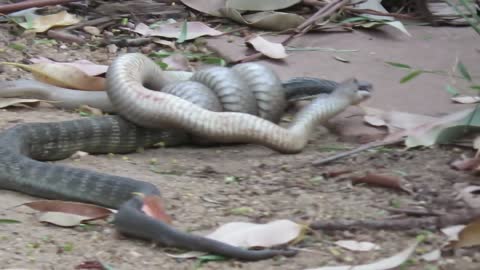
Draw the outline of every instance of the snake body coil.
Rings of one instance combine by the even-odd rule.
[[[212,76],[201,73],[193,77],[193,82],[172,83],[170,78],[157,69],[156,65],[145,57],[137,54],[129,54],[121,57],[114,62],[108,72],[108,93],[115,110],[127,118],[149,127],[168,127],[167,131],[140,127],[118,116],[95,117],[62,122],[21,124],[0,133],[0,188],[13,190],[45,198],[81,201],[118,209],[114,222],[118,231],[131,235],[152,240],[168,246],[208,252],[244,260],[259,260],[278,255],[294,255],[292,250],[246,250],[203,237],[182,232],[142,213],[142,200],[132,193],[142,193],[146,195],[160,195],[159,190],[152,184],[124,177],[116,176],[55,164],[44,163],[39,161],[64,159],[79,150],[94,153],[126,153],[134,151],[140,147],[150,147],[161,141],[168,145],[182,144],[190,140],[188,133],[216,142],[253,142],[262,144],[284,152],[298,152],[305,146],[310,132],[318,121],[323,121],[343,110],[349,105],[363,100],[367,95],[354,79],[340,84],[332,95],[324,99],[318,99],[298,114],[290,128],[284,129],[271,122],[278,119],[282,113],[276,106],[284,106],[284,95],[278,81],[266,81],[243,74],[237,82],[216,80],[217,95],[221,96],[220,101],[213,101],[209,98],[202,99],[208,89],[204,84]],[[160,89],[184,97],[202,106],[207,106],[207,110],[179,97],[161,92],[149,91],[145,86]],[[227,88],[243,84],[249,85],[253,90],[252,94],[235,91]],[[247,65],[236,69],[263,69],[254,65]],[[244,111],[264,117],[269,120],[238,112]],[[252,98],[258,100],[253,106],[249,102]]]

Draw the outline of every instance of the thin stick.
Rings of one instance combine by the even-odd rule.
[[[23,2],[10,4],[0,5],[0,13],[9,13],[34,7],[41,7],[60,4],[65,4],[67,3],[79,1],[80,0],[39,0],[35,1],[25,1]]]

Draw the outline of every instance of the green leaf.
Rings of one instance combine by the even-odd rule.
[[[21,221],[10,219],[0,219],[0,224],[10,224],[17,223],[21,223]]]
[[[456,96],[460,94],[458,90],[455,88],[449,85],[446,85],[445,88],[445,90],[449,93],[454,96]]]
[[[411,80],[419,75],[423,73],[423,71],[421,70],[415,70],[411,72],[402,78],[401,77],[400,83],[405,83]]]
[[[22,44],[16,43],[12,43],[7,46],[18,51],[24,51],[26,48],[26,46]]]
[[[187,37],[187,21],[185,20],[182,25],[182,26],[181,30],[180,35],[177,40],[178,43],[182,43],[185,42],[185,41]]]
[[[348,18],[344,20],[341,21],[340,24],[344,24],[349,23],[362,21],[366,21],[370,20],[366,17],[359,16],[361,17],[356,17]]]
[[[223,58],[217,57],[206,56],[202,58],[201,61],[206,64],[212,64],[217,65],[224,66],[226,65],[226,61]]]
[[[162,70],[166,70],[168,68],[168,64],[165,63],[161,61],[156,61],[156,63]]]
[[[470,88],[476,90],[480,91],[480,85],[471,85]]]
[[[471,76],[468,71],[464,64],[460,61],[459,61],[457,65],[457,68],[461,75],[467,80],[471,82],[472,80]]]
[[[400,68],[411,69],[412,67],[406,64],[404,64],[396,62],[384,62],[392,66]]]
[[[195,264],[194,269],[198,269],[204,264],[210,261],[226,261],[227,259],[228,258],[218,255],[205,255],[198,257],[198,258]]]

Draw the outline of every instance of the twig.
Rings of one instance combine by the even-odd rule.
[[[402,142],[403,141],[403,137],[401,138],[396,138],[392,140],[388,140],[376,141],[361,145],[358,147],[354,149],[343,152],[324,158],[320,159],[317,160],[312,162],[312,165],[317,166],[323,165],[336,160],[356,154],[367,150],[372,149],[383,146],[391,145]]]
[[[9,4],[1,5],[0,8],[0,13],[9,13],[34,7],[42,7],[51,5],[64,4],[72,2],[81,1],[79,0],[39,0],[35,1],[31,0],[29,1],[25,1],[18,3]]]
[[[86,21],[73,25],[63,28],[63,30],[69,31],[73,30],[80,29],[86,26],[92,26],[97,25],[114,20],[116,18],[108,17],[103,17],[95,19]]]
[[[320,9],[314,14],[297,27],[292,34],[285,39],[282,43],[284,45],[288,45],[293,39],[303,35],[311,29],[316,22],[325,18],[329,16],[349,2],[349,0],[336,0],[326,5]],[[238,60],[234,63],[242,63],[251,61],[259,58],[264,55],[261,53],[255,53]]]
[[[382,230],[398,230],[421,229],[440,229],[449,226],[468,223],[474,220],[480,216],[480,209],[465,210],[465,209],[435,217],[407,218],[392,220],[340,220],[318,221],[313,222],[309,227],[313,230],[346,230],[359,229]]]
[[[372,207],[394,213],[399,213],[404,214],[410,216],[440,216],[445,214],[440,212],[422,209],[402,209],[390,207],[376,206],[372,206]]]

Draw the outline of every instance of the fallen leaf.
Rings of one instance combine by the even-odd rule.
[[[166,223],[170,224],[172,223],[172,219],[166,212],[161,199],[159,196],[149,195],[151,196],[147,196],[143,197],[143,203],[142,210],[145,214],[158,220],[160,220]]]
[[[170,38],[179,38],[181,34],[183,22],[178,22],[176,23],[164,24],[156,26],[155,28],[151,28],[146,25],[140,22],[133,31],[142,35],[143,36],[160,36]],[[216,36],[224,33],[209,27],[201,22],[186,22],[187,30],[185,40],[189,40],[197,38],[203,36]]]
[[[25,103],[29,104],[31,103],[36,104],[43,100],[36,99],[32,99],[14,98],[0,98],[0,108],[4,108],[12,106],[21,106],[25,104]]]
[[[287,8],[301,2],[301,0],[264,0],[260,1],[254,0],[227,0],[226,5],[227,7],[239,10],[252,11],[269,11]]]
[[[167,70],[188,71],[192,71],[192,67],[189,62],[188,58],[186,57],[182,54],[174,54],[162,59],[163,60],[161,61],[167,65]]]
[[[233,20],[239,23],[254,27],[268,30],[279,31],[295,28],[305,21],[305,18],[296,14],[280,12],[268,11],[255,13],[246,15],[242,15],[239,11],[231,8],[223,8],[219,10],[223,16]]]
[[[460,238],[458,238],[458,234],[465,228],[465,225],[453,225],[455,226],[451,226],[443,228],[440,231],[447,236],[448,239],[446,240],[451,241],[456,241]]]
[[[153,42],[157,44],[163,45],[168,47],[172,49],[173,50],[177,50],[177,48],[174,41],[171,41],[163,39],[157,38],[153,38],[152,41]]]
[[[35,12],[40,8],[30,8],[9,14],[9,17],[19,25],[24,28],[31,31],[37,32],[44,32],[52,27],[57,26],[66,26],[75,24],[81,21],[81,19],[75,15],[71,14],[64,10],[54,14],[44,15],[39,15]]]
[[[451,98],[452,101],[463,104],[472,104],[480,102],[480,96],[456,96]]]
[[[386,126],[391,134],[401,130],[405,130],[412,129],[421,125],[434,121],[436,118],[434,117],[423,115],[397,111],[386,111],[375,108],[365,106],[361,106],[361,107],[365,113],[364,121],[374,126]]]
[[[412,36],[406,29],[402,22],[393,20],[395,19],[391,16],[377,15],[364,13],[360,16],[371,19],[370,25],[365,27],[371,27],[375,25],[381,25],[383,24],[388,25],[397,29],[409,36]],[[358,9],[364,9],[378,11],[384,13],[388,13],[381,3],[381,0],[369,0],[365,1],[362,1],[353,6]]]
[[[219,9],[224,8],[226,0],[181,0],[182,3],[191,8],[204,13],[214,16],[220,17],[222,16],[219,11]]]
[[[289,55],[287,55],[284,47],[281,43],[277,43],[271,42],[267,40],[260,36],[255,36],[255,37],[248,39],[247,42],[249,44],[256,50],[269,58],[278,59],[286,58]]]
[[[473,209],[480,208],[480,186],[469,185],[457,191],[458,193],[456,197],[457,200],[461,200],[465,202],[466,205]]]
[[[58,212],[43,212],[38,218],[39,221],[44,222],[63,227],[72,227],[80,225],[83,221],[91,220],[90,218],[83,216],[74,214]]]
[[[475,172],[480,170],[480,157],[467,158],[463,157],[460,159],[455,160],[449,164],[454,169],[462,171],[475,171]]]
[[[101,219],[109,216],[112,212],[110,209],[90,204],[76,202],[72,202],[55,200],[40,200],[22,204],[24,205],[38,211],[45,212],[59,212],[77,215],[89,218],[87,220]]]
[[[39,63],[56,63],[60,64],[73,66],[77,68],[85,73],[90,76],[97,76],[103,74],[108,70],[108,66],[104,65],[96,64],[90,61],[86,60],[78,60],[71,62],[56,62],[47,58],[43,57],[40,56],[40,57],[28,59],[34,64]]]
[[[392,269],[401,265],[408,260],[415,251],[415,250],[419,242],[419,240],[402,251],[390,257],[383,259],[377,261],[373,263],[360,265],[354,265],[334,266],[330,266],[315,268],[304,269],[307,270],[383,270]]]
[[[456,248],[467,247],[477,246],[480,245],[480,219],[478,219],[468,224],[459,232],[458,237],[458,241],[457,241],[452,245]]]
[[[419,258],[423,259],[425,261],[430,262],[440,260],[442,256],[441,257],[441,253],[440,249],[436,249],[432,251],[424,254]]]
[[[13,224],[20,223],[22,222],[17,220],[11,219],[0,219],[0,224]]]
[[[403,180],[401,178],[397,177],[368,173],[365,176],[352,178],[352,182],[353,184],[362,183],[383,187],[395,189],[404,191],[408,193],[412,193],[412,191],[408,189],[402,184]]]
[[[343,248],[353,251],[364,251],[379,250],[380,248],[379,246],[373,243],[369,242],[360,242],[353,240],[340,240],[333,243]]]
[[[41,63],[28,65],[9,62],[0,62],[2,64],[12,65],[23,69],[32,73],[35,79],[42,82],[53,85],[66,88],[82,90],[99,91],[104,91],[106,78],[89,76],[85,73],[74,66],[57,63]]]
[[[350,63],[350,61],[344,58],[337,56],[333,56],[335,60],[337,60],[341,62],[348,63]]]
[[[81,151],[77,151],[69,157],[72,159],[79,159],[81,158],[89,155],[89,153]]]
[[[99,270],[112,270],[114,269],[100,261],[86,261],[74,267],[76,268],[74,269],[82,269]]]
[[[287,244],[299,239],[304,235],[306,228],[303,226],[288,220],[278,220],[263,224],[259,224],[244,222],[232,222],[223,225],[205,237],[212,239],[238,247],[249,248],[257,248],[261,247],[266,248]],[[169,256],[177,258],[191,258],[200,256],[206,254],[201,252],[188,252],[180,255],[169,254]]]
[[[92,26],[87,26],[83,27],[83,30],[88,33],[95,36],[99,36],[101,34],[101,30],[99,28]]]

